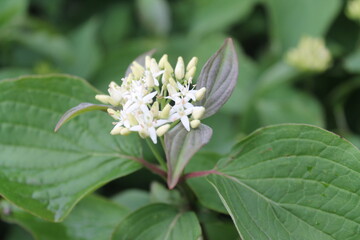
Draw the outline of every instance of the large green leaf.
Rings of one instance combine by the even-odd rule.
[[[319,128],[307,125],[292,125],[279,125],[261,129],[257,131],[236,145],[230,155],[218,163],[220,175],[212,175],[208,178],[215,188],[232,218],[243,240],[254,239],[260,240],[265,239],[296,239],[319,240],[337,239],[342,240],[358,239],[360,235],[360,153],[357,148],[342,138]]]
[[[201,235],[201,231],[200,226],[195,214],[192,212],[184,212],[172,206],[164,204],[152,204],[138,210],[127,217],[123,220],[114,235],[113,240],[185,240],[197,240]]]
[[[222,203],[219,197],[213,187],[209,185],[206,179],[206,175],[201,177],[191,178],[186,181],[195,194],[201,204],[206,207],[215,211],[227,214],[227,212]],[[185,173],[189,173],[199,171],[205,171],[213,169],[218,161],[221,157],[219,154],[207,152],[197,153],[189,163],[185,170]]]
[[[16,23],[18,23],[25,17],[27,8],[28,2],[27,0],[1,0],[0,3],[0,28],[2,28],[10,25]]]
[[[301,37],[305,35],[316,36],[323,36],[336,16],[341,6],[341,0],[315,0],[317,1],[309,0],[266,0],[265,2],[269,10],[272,24],[271,30],[273,41],[273,46],[276,50],[285,51],[296,45]]]
[[[81,102],[90,102],[98,92],[83,80],[65,75],[52,75],[50,76],[36,76],[26,77],[14,80],[5,80],[0,82],[0,183],[0,194],[16,205],[36,215],[46,219],[58,221],[62,220],[82,197],[111,180],[128,174],[137,170],[140,166],[134,160],[141,155],[139,141],[135,136],[121,137],[110,136],[111,124],[111,119],[105,114],[98,112],[92,112],[78,117],[70,122],[57,133],[53,132],[54,126],[64,112],[71,107]]]
[[[126,208],[106,200],[97,196],[89,196],[80,202],[74,209],[64,222],[60,223],[54,223],[45,221],[26,212],[6,202],[2,203],[3,207],[7,207],[8,214],[3,214],[2,218],[7,221],[16,223],[22,226],[30,232],[38,240],[110,240],[113,232],[118,225],[128,212]]]

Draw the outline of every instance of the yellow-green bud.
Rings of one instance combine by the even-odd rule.
[[[166,124],[162,126],[157,129],[156,132],[157,136],[161,137],[162,136],[169,130],[170,126],[170,124]]]
[[[164,69],[171,74],[172,73],[174,72],[173,68],[169,62],[168,61],[164,63]]]
[[[346,14],[348,18],[355,20],[360,20],[360,0],[349,0],[346,9]]]
[[[198,60],[198,58],[197,57],[193,57],[188,64],[186,68],[187,72],[188,71],[193,67],[196,67]]]
[[[330,66],[331,62],[331,55],[329,51],[326,47],[323,39],[311,37],[303,37],[300,41],[299,45],[295,48],[291,50],[287,53],[286,58],[287,63],[303,71],[307,71],[320,72],[324,71]]]
[[[153,58],[152,57],[150,64],[150,69],[153,74],[155,74],[159,72],[160,70],[158,65],[155,59]]]
[[[166,70],[165,71],[162,76],[162,84],[167,84],[168,83],[168,79],[171,77],[171,73]]]
[[[165,62],[168,62],[168,55],[166,54],[165,53],[159,61],[159,65],[158,63],[160,69],[164,69],[165,67]]]
[[[120,132],[120,134],[125,136],[130,134],[132,132],[127,128],[122,128]]]
[[[101,94],[98,95],[97,96],[96,94],[95,99],[105,104],[111,104],[112,101],[113,103],[113,100],[110,96]]]
[[[139,130],[139,136],[144,139],[150,136],[149,135],[149,134],[141,130],[140,132]]]
[[[155,101],[152,106],[151,109],[150,109],[154,117],[157,117],[159,114],[159,103],[156,101]]]
[[[147,74],[146,77],[146,82],[147,86],[151,88],[155,86],[155,84],[152,74]]]
[[[206,89],[207,88],[203,87],[202,88],[198,90],[195,94],[196,101],[198,101],[202,100],[205,95]]]
[[[197,120],[201,119],[205,112],[205,108],[203,107],[194,107],[192,114],[192,117],[196,120]]]
[[[178,57],[177,63],[175,69],[175,75],[176,79],[180,80],[184,78],[185,74],[185,70],[184,61],[182,57]]]
[[[173,85],[169,84],[167,84],[167,89],[170,95],[171,96],[177,93],[176,89]]]
[[[146,56],[145,59],[145,65],[146,69],[150,69],[151,63],[151,57],[150,56]]]
[[[132,126],[139,124],[138,123],[138,122],[134,116],[134,115],[130,113],[130,114],[127,115],[129,121]]]
[[[199,127],[199,126],[201,123],[201,121],[199,120],[192,120],[190,123],[191,128],[195,128]]]
[[[123,128],[124,127],[115,127],[111,130],[110,134],[113,135],[120,135]]]
[[[159,117],[162,119],[167,119],[169,116],[171,108],[171,105],[170,104],[166,104],[162,111],[160,112]]]
[[[194,77],[196,71],[196,67],[195,66],[193,67],[186,72],[185,79],[189,79]]]

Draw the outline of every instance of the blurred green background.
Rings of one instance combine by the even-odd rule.
[[[347,138],[360,147],[360,89],[360,59],[359,24],[360,14],[349,18],[347,12],[348,2],[341,0],[139,0],[132,1],[115,0],[0,0],[0,80],[30,74],[66,73],[82,77],[101,90],[105,92],[110,81],[120,81],[126,69],[135,57],[152,49],[157,49],[155,57],[159,58],[166,52],[174,65],[178,56],[183,56],[187,62],[193,55],[199,58],[198,73],[205,62],[220,46],[226,37],[232,37],[238,50],[239,62],[239,74],[238,83],[232,97],[220,112],[206,121],[214,130],[214,137],[204,149],[217,152],[221,154],[226,153],[234,142],[260,127],[280,123],[307,123],[326,128]],[[288,65],[284,59],[287,52],[297,46],[300,39],[305,36],[323,38],[333,58],[331,67],[322,72],[304,72]],[[151,175],[142,171],[136,175],[132,175],[104,187],[100,192],[106,195],[111,195],[114,184],[118,189],[132,187],[149,187],[139,183],[138,176],[151,179]],[[6,231],[8,239],[26,239],[15,235],[20,233],[0,223],[0,239],[4,238]]]

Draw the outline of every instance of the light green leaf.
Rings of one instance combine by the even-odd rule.
[[[171,25],[170,11],[168,3],[166,0],[136,0],[137,8],[140,20],[147,30],[153,34],[162,36],[167,34],[170,31]]]
[[[219,197],[213,187],[209,185],[207,181],[205,176],[201,177],[191,178],[186,181],[195,194],[201,204],[206,207],[215,211],[227,214],[227,212],[222,203]],[[221,157],[221,155],[215,153],[205,152],[200,152],[195,155],[189,163],[185,169],[185,173],[200,171],[204,171],[213,169]]]
[[[70,120],[77,116],[86,112],[98,110],[106,111],[111,106],[105,105],[96,104],[88,103],[81,103],[78,105],[70,109],[66,112],[64,114],[57,123],[54,132],[58,131],[60,127]]]
[[[123,218],[127,215],[128,209],[97,196],[89,196],[81,201],[63,223],[54,223],[45,221],[26,212],[6,202],[1,203],[4,205],[6,204],[9,209],[9,214],[3,214],[2,218],[6,221],[17,223],[26,229],[38,240],[110,240],[113,232]]]
[[[143,190],[135,189],[130,189],[119,193],[111,198],[112,201],[128,208],[129,210],[134,211],[150,203],[150,197],[148,192]]]
[[[263,96],[256,104],[256,108],[259,115],[261,126],[284,123],[302,123],[315,125],[320,126],[324,126],[324,120],[321,107],[319,103],[316,99],[305,93],[289,87],[280,87],[268,93]]]
[[[184,204],[184,200],[178,190],[170,190],[163,185],[157,182],[152,182],[150,188],[150,199],[152,203],[164,203],[172,205],[181,206]]]
[[[23,20],[26,14],[28,4],[28,0],[1,0],[0,3],[0,28],[7,27],[5,26],[10,26],[11,24],[18,23],[22,20]]]
[[[273,47],[276,51],[281,53],[296,45],[301,37],[305,35],[320,37],[324,35],[332,22],[337,15],[341,7],[341,0],[315,0],[317,1],[309,0],[264,0],[265,3],[269,9],[271,22],[271,30],[273,42]]]
[[[194,154],[199,151],[202,147],[208,143],[211,137],[212,133],[212,129],[202,123],[199,127],[188,132],[180,122],[179,124],[165,134],[165,150],[167,162],[168,169],[168,173],[167,182],[170,189],[174,188],[178,182],[184,169]]]
[[[216,0],[204,0],[202,1],[196,1],[196,5],[194,11],[194,15],[190,31],[191,35],[203,36],[213,32],[227,30],[231,25],[244,19],[251,11],[253,7],[257,2],[257,0],[224,0],[220,1]]]
[[[61,66],[62,70],[67,73],[72,74],[86,78],[87,78],[93,75],[99,66],[101,62],[101,53],[98,41],[99,20],[94,17],[86,22],[73,32],[70,36],[70,41],[72,52],[72,57],[69,61],[63,62]]]
[[[290,125],[279,125],[261,129],[252,134],[235,146],[231,154],[218,163],[220,175],[212,175],[207,178],[215,188],[232,218],[243,240],[254,239],[258,240],[270,239],[343,240],[357,239],[360,234],[360,194],[360,153],[358,149],[343,138],[314,126],[289,124]]]
[[[98,92],[82,79],[64,75],[50,75],[48,76],[35,76],[25,77],[14,80],[5,80],[0,82],[0,167],[0,194],[16,205],[40,217],[53,221],[61,221],[71,210],[77,202],[87,194],[110,181],[138,170],[140,166],[134,160],[141,155],[141,147],[137,136],[119,137],[112,136],[108,133],[111,129],[111,118],[106,114],[98,112],[92,112],[78,117],[70,122],[57,133],[53,133],[53,128],[64,112],[72,106],[85,101],[93,101],[94,97]]]
[[[123,220],[114,235],[113,240],[186,240],[197,240],[201,235],[201,231],[200,226],[195,214],[192,212],[184,212],[172,206],[164,204],[153,204],[142,208],[131,214]]]

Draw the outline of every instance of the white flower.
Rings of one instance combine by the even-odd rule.
[[[183,125],[187,131],[190,131],[190,125],[188,115],[191,115],[193,111],[194,107],[193,104],[189,103],[187,99],[180,97],[175,97],[171,99],[175,102],[175,104],[170,111],[170,115],[169,119],[172,123],[173,122],[180,119]]]

